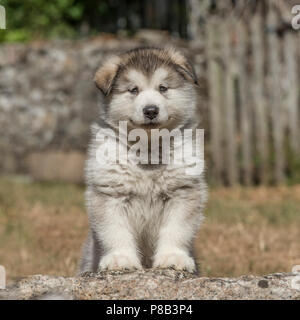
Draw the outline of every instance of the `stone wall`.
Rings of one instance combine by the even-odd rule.
[[[0,146],[1,153],[0,162],[0,173],[4,174],[15,173],[28,174],[34,178],[41,180],[64,180],[78,182],[82,181],[82,168],[84,161],[84,155],[89,137],[89,125],[97,116],[99,94],[93,82],[93,76],[97,68],[105,58],[113,53],[120,52],[140,46],[148,45],[153,46],[171,44],[182,49],[193,61],[199,61],[196,69],[199,73],[201,62],[201,54],[196,54],[200,50],[178,39],[172,39],[165,33],[146,31],[142,31],[134,38],[119,38],[109,35],[101,36],[91,39],[75,41],[38,42],[27,44],[4,45],[0,47]]]
[[[287,300],[294,299],[300,299],[300,291],[292,286],[292,281],[296,278],[297,274],[288,273],[281,273],[262,276],[243,276],[236,278],[213,278],[197,277],[185,272],[180,272],[169,269],[163,270],[156,270],[150,269],[145,271],[127,272],[103,272],[96,274],[86,274],[82,277],[70,278],[40,275],[25,278],[7,287],[7,290],[0,290],[0,299],[39,299],[44,300],[69,299],[98,299],[102,300],[119,299],[181,299],[186,300],[195,299],[199,300],[216,299],[228,299],[232,300],[249,299],[266,299],[270,300],[275,299]]]

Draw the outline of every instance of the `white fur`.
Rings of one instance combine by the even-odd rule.
[[[91,145],[86,174],[88,183],[86,197],[91,226],[95,241],[101,243],[102,258],[99,262],[97,268],[101,270],[106,269],[138,269],[142,267],[141,259],[141,252],[145,255],[147,260],[155,267],[173,267],[180,270],[185,269],[191,272],[195,270],[195,264],[193,259],[190,255],[190,248],[195,234],[202,220],[201,212],[206,199],[206,187],[202,176],[187,176],[185,170],[189,164],[163,166],[154,170],[146,170],[134,164],[130,163],[123,165],[113,163],[103,166],[96,161],[95,152],[101,146],[94,140]],[[82,265],[81,271],[97,271],[89,262]],[[143,248],[145,238],[148,242],[147,246]],[[86,260],[92,259],[93,252],[90,252],[91,257]],[[94,130],[98,129],[95,124]]]
[[[186,169],[190,167],[190,163],[184,162],[180,164],[156,165],[139,165],[132,162],[122,163],[116,163],[112,159],[104,164],[99,163],[96,156],[98,151],[115,145],[111,140],[102,141],[96,140],[96,135],[100,128],[96,123],[92,129],[92,140],[89,148],[86,166],[86,203],[90,224],[90,232],[84,248],[83,257],[80,268],[80,272],[112,269],[138,269],[145,267],[167,268],[172,267],[179,270],[195,271],[196,265],[192,255],[192,242],[203,218],[202,212],[206,199],[206,186],[203,173],[191,176],[186,174]],[[197,97],[196,93],[192,85],[186,82],[181,88],[170,89],[167,95],[160,94],[157,90],[158,84],[164,81],[167,71],[160,67],[149,79],[137,70],[130,71],[127,76],[132,84],[138,83],[140,92],[137,96],[133,96],[125,90],[122,94],[113,95],[105,121],[114,127],[117,121],[124,120],[132,120],[137,126],[143,122],[142,108],[148,104],[155,104],[160,108],[159,121],[162,128],[168,125],[180,130],[185,126],[195,128]],[[122,140],[117,143],[117,148],[121,154],[126,151],[127,145]],[[170,118],[175,120],[170,122]]]

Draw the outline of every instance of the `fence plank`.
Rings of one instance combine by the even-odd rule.
[[[299,139],[299,113],[298,109],[299,89],[298,68],[297,63],[297,43],[296,39],[292,33],[288,32],[284,35],[284,55],[286,71],[285,76],[285,82],[286,104],[287,106],[288,118],[289,138],[290,146],[293,152],[298,152],[300,148]]]
[[[275,164],[274,169],[274,178],[277,183],[280,183],[284,181],[284,151],[283,147],[284,129],[284,114],[282,114],[282,106],[281,102],[282,98],[281,91],[281,72],[280,49],[279,37],[275,31],[278,24],[278,19],[277,14],[273,6],[271,6],[267,15],[268,35],[268,44],[269,66],[269,89],[270,103],[269,108],[271,109],[272,127],[272,132],[274,147],[274,160]]]
[[[223,105],[224,103],[223,109],[225,113],[225,128],[226,145],[225,143],[226,151],[225,155],[226,157],[226,163],[228,184],[233,185],[237,183],[238,169],[236,159],[236,154],[237,150],[236,143],[236,113],[235,108],[234,85],[235,70],[234,51],[232,45],[233,30],[233,26],[232,22],[227,20],[226,22],[224,21],[221,29],[220,30],[224,53],[224,57],[223,61],[225,68],[224,67],[225,77],[224,89],[223,94],[224,94]]]
[[[269,152],[268,129],[268,117],[265,93],[266,88],[265,85],[265,71],[264,73],[265,55],[263,33],[263,23],[261,15],[258,12],[252,19],[250,24],[251,28],[251,40],[253,63],[252,85],[253,99],[254,125],[256,153],[258,157],[258,161],[257,168],[259,180],[262,184],[268,182],[268,156]]]
[[[238,44],[237,48],[238,58],[238,73],[240,93],[240,108],[241,115],[240,119],[241,123],[241,134],[242,138],[241,142],[242,162],[242,166],[243,180],[244,184],[249,185],[252,183],[252,166],[253,168],[252,159],[253,161],[252,152],[252,139],[251,135],[252,131],[252,113],[253,105],[249,102],[251,101],[250,88],[249,84],[250,82],[249,72],[247,67],[248,63],[247,46],[249,42],[246,27],[242,21],[237,26]]]
[[[210,144],[212,163],[212,178],[214,185],[222,184],[222,160],[220,155],[222,154],[222,145],[221,141],[222,137],[221,114],[221,74],[221,66],[217,58],[218,56],[218,50],[219,32],[218,27],[220,23],[220,19],[211,18],[207,21],[206,28],[206,35],[207,39],[206,50],[207,62],[208,80],[209,102],[210,131],[211,146]]]

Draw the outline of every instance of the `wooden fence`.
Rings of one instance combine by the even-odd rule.
[[[270,0],[251,7],[236,8],[228,12],[221,11],[207,14],[204,26],[205,31],[201,37],[205,44],[205,50],[207,65],[207,76],[208,82],[210,123],[208,132],[209,168],[214,183],[230,185],[241,183],[246,185],[257,184],[282,183],[288,179],[299,179],[300,161],[299,117],[300,113],[300,31],[292,30],[291,23],[292,16],[288,6],[279,0],[275,1]]]

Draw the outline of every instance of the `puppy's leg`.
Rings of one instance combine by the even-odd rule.
[[[82,256],[77,274],[80,275],[81,273],[88,272],[96,272],[97,270],[101,254],[101,249],[98,242],[94,239],[92,232],[90,230],[87,238],[84,244],[82,252]]]
[[[137,247],[134,234],[129,221],[128,215],[129,213],[125,205],[120,198],[106,197],[104,201],[102,201],[102,206],[94,208],[92,217],[90,217],[91,224],[96,240],[100,242],[101,246],[104,250],[104,254],[101,258],[98,268],[100,270],[141,269],[142,268],[138,253]]]
[[[153,262],[153,266],[157,268],[167,268],[171,267],[177,270],[186,270],[190,272],[195,272],[196,268],[194,259],[189,254],[193,238],[200,224],[202,215],[201,214],[199,203],[199,198],[197,199],[191,198],[191,199],[174,197],[174,199],[170,199],[166,205],[163,221],[159,232],[159,236]]]

